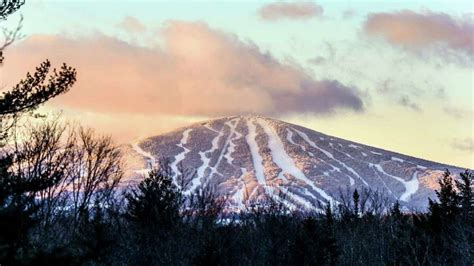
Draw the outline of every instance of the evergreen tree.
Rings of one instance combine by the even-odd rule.
[[[25,2],[25,0],[2,0],[0,4],[0,19],[6,19],[6,17],[12,14],[18,10]]]
[[[332,225],[334,222],[334,214],[333,216],[332,208],[330,202],[328,202],[325,208],[325,212],[326,224],[327,222],[328,226],[332,226]]]
[[[128,201],[127,212],[127,216],[130,221],[137,223],[143,226],[151,226],[161,229],[169,228],[176,224],[179,217],[181,195],[176,186],[174,185],[171,177],[162,171],[156,170],[152,170],[146,178],[139,183],[138,187],[126,195]]]
[[[454,183],[449,170],[446,170],[443,175],[439,182],[440,189],[435,191],[439,202],[435,202],[430,199],[429,202],[429,210],[432,215],[438,215],[442,218],[446,220],[452,220],[456,217],[459,212],[459,208],[460,198],[455,190]]]
[[[472,183],[474,177],[473,173],[468,170],[464,171],[466,172],[460,173],[461,181],[456,180],[456,186],[459,192],[460,204],[462,214],[463,218],[471,220],[474,219],[474,201],[472,189],[473,184]]]
[[[356,218],[359,217],[359,203],[360,197],[357,189],[355,189],[353,193],[354,212],[354,215]]]

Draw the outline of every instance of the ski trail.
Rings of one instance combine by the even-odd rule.
[[[196,173],[195,177],[191,180],[191,185],[189,189],[182,194],[188,195],[194,191],[200,184],[200,179],[205,178],[205,170],[210,167],[209,164],[211,158],[206,155],[206,153],[210,153],[210,157],[214,151],[218,148],[218,142],[220,138],[223,134],[222,131],[217,131],[213,129],[213,128],[206,124],[205,127],[211,131],[218,133],[218,135],[212,140],[211,145],[211,149],[208,150],[203,152],[204,151],[199,151],[200,158],[203,163],[199,167],[196,172]]]
[[[231,165],[233,164],[233,157],[231,156],[232,154],[235,150],[236,144],[235,145],[234,141],[240,139],[242,136],[242,134],[236,131],[236,127],[240,121],[240,118],[230,121],[225,123],[230,127],[231,127],[230,137],[231,139],[228,145],[228,148],[224,156],[228,163]],[[234,122],[233,124],[230,122]],[[236,135],[235,136],[235,137],[232,136]]]
[[[337,159],[329,152],[323,149],[318,146],[312,141],[309,138],[305,133],[296,129],[294,130],[311,146],[317,149],[323,153],[329,158],[339,163],[340,164],[350,172],[356,176],[367,186],[369,186],[367,182],[352,168],[347,165],[343,162]],[[354,180],[353,179],[351,180],[350,178],[351,185]]]
[[[137,170],[134,172],[142,174],[147,175],[149,171],[156,167],[157,160],[156,159],[151,153],[145,151],[140,147],[138,143],[134,143],[132,146],[133,149],[139,154],[146,158],[146,168]]]
[[[257,122],[263,127],[264,131],[268,137],[268,146],[270,150],[273,160],[281,169],[280,175],[283,175],[283,172],[290,174],[309,185],[310,187],[324,198],[329,201],[334,201],[332,197],[330,196],[323,190],[313,184],[313,181],[307,178],[300,169],[295,166],[294,162],[286,152],[284,148],[284,145],[278,135],[274,128],[270,125],[263,119],[258,119]]]
[[[244,180],[243,182],[242,180],[245,174],[247,173],[246,168],[241,168],[242,173],[239,179],[239,184],[240,188],[234,192],[234,193],[232,196],[232,200],[237,204],[239,208],[243,208],[245,205],[244,201],[245,197],[245,194],[248,193],[246,187]]]
[[[227,156],[231,158],[229,154],[227,154],[227,148],[228,146],[230,150],[230,143],[232,143],[232,136],[233,136],[235,132],[235,128],[237,124],[237,123],[232,124],[228,122],[225,123],[230,129],[229,135],[225,141],[218,158],[216,164],[211,169],[211,173],[208,175],[211,176],[216,173],[217,173],[217,168],[221,162],[222,160],[222,158],[227,158],[226,159],[229,163],[229,159],[225,156]]]
[[[395,194],[388,186],[383,178],[381,177],[379,172],[373,169],[372,169],[378,178],[385,187],[395,199],[398,199]]]
[[[392,175],[384,171],[383,167],[382,166],[378,164],[374,164],[370,163],[369,166],[374,168],[381,173],[394,179],[398,181],[404,185],[405,187],[405,192],[401,195],[399,199],[402,201],[404,201],[408,202],[411,196],[418,190],[419,186],[419,182],[417,176],[418,171],[415,171],[413,175],[411,180],[407,181],[404,180],[404,179],[397,176]]]
[[[306,152],[312,157],[314,157],[314,154],[306,150],[306,149],[307,148],[302,145],[297,143],[293,140],[293,136],[294,134],[291,130],[287,128],[287,140],[292,144],[296,146],[299,146],[302,150]],[[336,171],[341,172],[340,169],[340,168],[333,166],[335,165],[330,164],[323,160],[319,158],[320,161],[328,165],[333,168],[331,171]],[[350,176],[344,173],[349,179],[350,184],[352,187],[355,183],[354,179]]]
[[[261,187],[266,188],[266,182],[264,174],[263,164],[263,160],[260,154],[259,153],[259,149],[258,144],[256,140],[257,135],[256,131],[256,127],[254,123],[252,121],[248,120],[247,121],[248,133],[246,137],[247,144],[249,145],[250,150],[252,157],[254,167],[255,171],[255,175],[258,183]]]
[[[183,152],[180,153],[176,155],[173,162],[170,166],[171,169],[175,175],[175,178],[177,178],[180,173],[178,171],[178,163],[179,163],[184,159],[186,155],[190,150],[184,146],[187,142],[189,138],[189,135],[192,130],[193,129],[185,129],[187,130],[183,131],[182,137],[179,144],[175,145],[183,149]]]
[[[287,128],[286,131],[287,129],[287,140],[292,144],[299,147],[304,151],[306,152],[306,147],[303,146],[303,145],[296,143],[293,139],[294,134],[291,130]],[[312,154],[311,156],[313,156]]]

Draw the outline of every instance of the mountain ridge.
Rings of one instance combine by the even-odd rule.
[[[322,203],[333,201],[340,188],[369,188],[384,191],[386,197],[401,201],[406,207],[416,209],[427,208],[427,197],[434,197],[434,190],[438,178],[446,168],[457,174],[462,168],[405,155],[327,135],[301,126],[260,116],[231,116],[199,122],[156,136],[146,138],[133,145],[131,151],[142,158],[142,167],[133,170],[130,175],[132,180],[139,180],[138,174],[142,174],[167,158],[175,180],[180,175],[178,167],[180,163],[185,169],[194,169],[197,175],[189,177],[183,191],[187,196],[204,184],[213,184],[218,194],[230,195],[229,207],[241,208],[253,201],[269,196],[294,209],[313,209]],[[285,195],[285,199],[281,198],[281,194]]]

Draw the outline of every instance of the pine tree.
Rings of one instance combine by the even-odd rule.
[[[468,170],[464,171],[466,172],[460,173],[461,181],[456,180],[456,186],[459,192],[460,204],[462,214],[463,218],[471,220],[474,219],[474,201],[472,189],[472,182],[474,178],[473,173]]]
[[[334,216],[332,210],[331,204],[328,202],[325,209],[325,215],[326,221],[328,225],[328,226],[332,226],[332,225],[334,222]]]
[[[143,226],[147,226],[152,225],[157,228],[162,229],[170,228],[175,225],[179,217],[180,202],[181,196],[177,188],[173,183],[172,178],[164,172],[157,170],[152,170],[146,178],[142,181],[140,183],[136,189],[126,195],[126,199],[128,200],[127,215],[130,221],[137,223]]]
[[[430,213],[433,214],[438,212],[440,213],[436,215],[440,215],[444,219],[448,220],[452,220],[456,217],[459,212],[459,208],[460,198],[455,190],[454,183],[449,170],[446,170],[443,175],[443,176],[439,182],[440,189],[435,191],[439,202],[435,202],[430,199],[429,204]]]
[[[394,218],[398,220],[402,217],[402,214],[400,208],[400,204],[398,200],[397,200],[393,206],[390,211],[390,215]]]
[[[2,0],[2,1],[0,4],[0,19],[6,19],[6,17],[12,14],[18,10],[25,2],[25,0]]]
[[[353,193],[354,212],[354,215],[356,218],[359,217],[359,203],[360,197],[358,192],[356,188]]]

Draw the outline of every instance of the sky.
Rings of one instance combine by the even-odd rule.
[[[417,157],[474,169],[474,75],[474,7],[472,1],[259,1],[70,1],[38,1],[26,0],[26,4],[6,21],[0,22],[0,26],[12,29],[23,15],[22,38],[4,52],[6,60],[0,70],[0,87],[8,89],[47,58],[58,68],[64,61],[78,70],[78,81],[70,91],[47,104],[39,111],[47,113],[62,113],[62,119],[77,121],[100,132],[111,135],[119,142],[127,142],[162,133],[199,121],[223,116],[253,114],[271,117],[304,126],[326,134]]]

